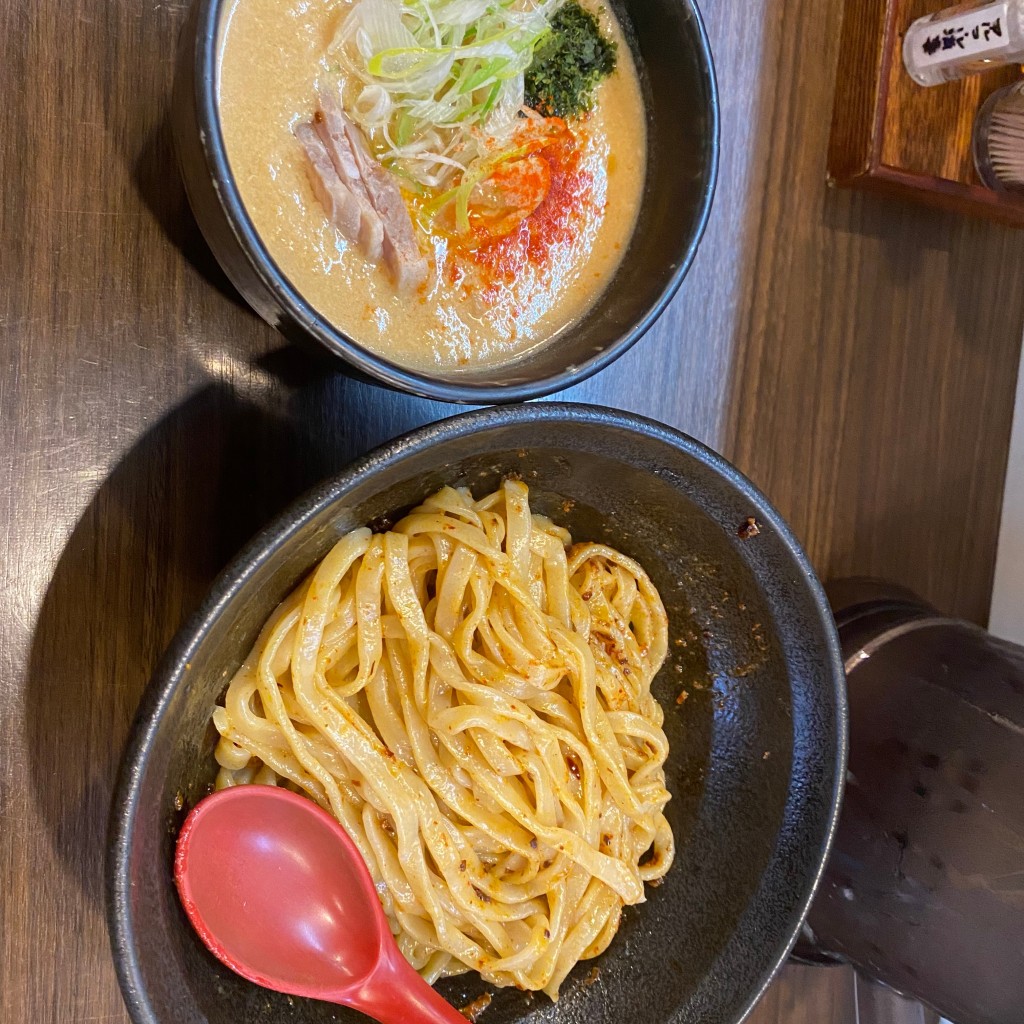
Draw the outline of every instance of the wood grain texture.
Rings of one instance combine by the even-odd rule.
[[[163,647],[226,560],[254,530],[301,491],[370,446],[455,409],[366,387],[292,349],[240,305],[200,241],[176,177],[165,120],[174,49],[185,8],[173,0],[43,1],[0,6],[0,329],[3,363],[0,373],[0,854],[0,1020],[38,1024],[122,1024],[127,1020],[111,967],[102,910],[102,870],[107,807],[114,772],[138,697]],[[825,188],[825,159],[842,9],[840,0],[768,0],[760,6],[705,0],[723,100],[723,165],[717,204],[705,243],[683,291],[651,335],[615,367],[567,396],[636,410],[681,428],[725,452],[766,489],[803,538],[822,574],[877,573],[913,587],[945,610],[983,621],[987,611],[1024,306],[1024,239],[1012,231]],[[768,997],[765,1022],[848,1024],[827,994],[833,974],[788,973]]]
[[[1020,68],[1006,67],[934,88],[920,88],[906,72],[901,54],[906,30],[916,19],[949,6],[946,0],[846,0],[828,159],[829,177],[839,185],[914,201],[971,216],[979,216],[1020,227],[1024,226],[1024,202],[1010,195],[999,194],[983,186],[976,172],[972,152],[973,123],[980,106],[992,92],[1020,78]]]
[[[804,541],[819,572],[827,577],[866,573],[898,579],[942,608],[980,621],[986,618],[993,568],[991,525],[1000,508],[1009,424],[994,417],[993,396],[1013,389],[1019,349],[1011,319],[1022,316],[1014,282],[1024,251],[1024,236],[977,221],[822,186],[829,124],[811,98],[829,93],[839,25],[811,15],[811,6],[790,7],[777,52],[761,66],[779,70],[762,94],[761,124],[786,127],[765,133],[767,178],[742,245],[753,253],[752,289],[734,351],[729,425],[723,449],[776,501]],[[1005,316],[1007,339],[999,343],[995,319]],[[807,51],[822,56],[817,62],[800,59]],[[795,17],[803,26],[797,33],[787,23]]]
[[[882,1024],[884,1021],[858,1020],[854,993],[855,979],[851,969],[843,967],[822,968],[792,965],[785,968],[778,979],[747,1020],[746,1024],[838,1024]],[[887,1020],[884,1024],[896,1024]]]
[[[828,158],[828,172],[840,185],[869,173],[878,160],[878,143],[884,108],[882,101],[883,57],[886,51],[886,31],[889,0],[846,0],[843,15]]]

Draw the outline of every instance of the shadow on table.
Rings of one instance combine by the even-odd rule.
[[[367,387],[321,369],[288,349],[265,359],[263,369],[277,379],[265,395],[243,400],[225,383],[209,385],[156,425],[131,449],[98,490],[64,547],[43,602],[32,644],[26,693],[26,726],[34,795],[60,860],[92,901],[101,902],[109,799],[121,753],[139,698],[158,658],[180,624],[198,604],[217,572],[248,538],[300,494],[368,449],[439,414],[429,403]]]
[[[997,225],[986,220],[931,208],[907,199],[831,187],[822,194],[822,223],[829,230],[828,244],[836,250],[830,257],[837,260],[843,241],[852,234],[869,240],[877,248],[878,266],[886,288],[892,288],[895,301],[911,296],[905,319],[894,319],[889,326],[893,339],[912,341],[919,337],[928,346],[921,356],[925,359],[936,347],[936,334],[947,332],[965,355],[986,359],[993,329],[1002,335],[1011,302],[1018,310],[1024,305],[1018,296],[1016,259],[1000,259],[999,245],[1012,255],[1016,253],[1015,229]],[[925,331],[905,330],[908,322],[916,326],[918,317],[931,329]],[[912,300],[926,290],[931,292],[931,303],[916,303]],[[994,300],[987,311],[978,299],[989,294]],[[947,281],[949,286],[940,292],[935,290],[934,281]]]
[[[192,212],[177,166],[173,143],[169,111],[165,109],[155,126],[148,134],[132,168],[133,181],[141,198],[160,226],[168,239],[205,281],[237,306],[247,311],[251,309],[223,271],[205,240]]]

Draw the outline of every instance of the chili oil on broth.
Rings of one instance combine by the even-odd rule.
[[[243,203],[270,256],[298,292],[325,318],[362,346],[412,370],[433,371],[510,362],[545,343],[588,312],[607,286],[628,248],[640,206],[646,171],[646,122],[640,84],[622,29],[606,7],[587,4],[598,15],[603,32],[618,43],[618,69],[599,86],[593,112],[583,121],[569,123],[581,144],[581,170],[592,178],[593,192],[573,226],[571,241],[556,242],[544,264],[520,262],[515,271],[483,280],[476,260],[464,254],[445,253],[446,244],[432,237],[431,276],[422,294],[400,298],[382,268],[367,263],[336,231],[314,195],[293,127],[314,114],[318,80],[327,73],[326,50],[350,4],[344,0],[235,0],[222,25],[218,91],[220,120],[229,162]]]

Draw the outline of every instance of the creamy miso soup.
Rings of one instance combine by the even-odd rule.
[[[644,186],[646,152],[645,121],[640,85],[620,25],[603,5],[531,0],[235,0],[222,32],[218,107],[230,165],[251,219],[278,267],[318,312],[355,341],[401,365],[424,372],[508,362],[543,344],[557,344],[557,335],[588,311],[608,284],[631,240]]]

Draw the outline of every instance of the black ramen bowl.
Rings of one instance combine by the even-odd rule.
[[[834,627],[825,597],[800,547],[776,511],[741,474],[699,443],[650,421],[608,410],[571,404],[488,408],[431,425],[376,450],[298,503],[257,537],[216,582],[207,600],[173,643],[143,699],[114,798],[108,871],[108,910],[114,956],[128,1007],[135,1024],[319,1024],[365,1020],[353,1011],[272,994],[236,977],[209,954],[191,928],[176,898],[171,869],[176,835],[190,807],[208,792],[215,774],[212,710],[272,610],[346,531],[391,520],[445,484],[466,485],[482,496],[513,472],[529,483],[533,507],[571,528],[574,538],[607,542],[639,560],[648,570],[667,605],[672,639],[670,659],[653,686],[667,714],[669,817],[678,845],[677,861],[659,888],[648,888],[647,903],[627,909],[620,932],[604,955],[573,970],[557,1004],[513,989],[497,990],[481,1024],[642,1021],[646,1024],[737,1024],[753,1005],[789,951],[804,918],[835,830],[846,752],[845,684]],[[438,987],[451,1003],[462,1007],[486,988],[476,974],[448,980]],[[756,517],[760,533],[739,529]]]
[[[641,78],[648,121],[648,175],[636,231],[616,275],[592,309],[554,342],[517,360],[492,366],[433,372],[413,371],[358,343],[321,316],[276,266],[246,211],[229,164],[220,123],[217,66],[225,22],[234,0],[196,0],[183,34],[176,77],[172,118],[179,165],[194,214],[212,251],[237,289],[261,317],[292,340],[314,340],[345,360],[356,374],[411,393],[445,401],[479,404],[520,401],[566,389],[601,370],[628,350],[652,325],[677,291],[693,260],[710,212],[718,168],[719,128],[718,97],[708,39],[695,0],[610,0],[629,40]]]

